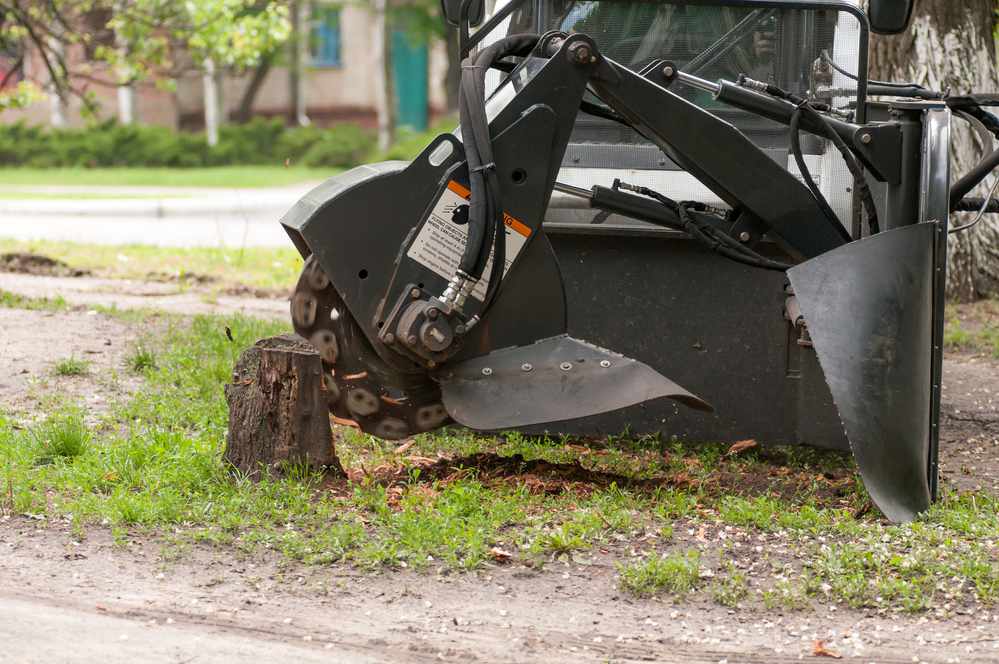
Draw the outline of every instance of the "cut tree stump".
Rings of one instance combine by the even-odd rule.
[[[233,370],[233,383],[224,387],[229,409],[229,427],[225,457],[236,468],[251,477],[257,477],[264,468],[279,471],[288,464],[307,463],[311,468],[343,474],[343,470],[336,455],[320,358],[313,346],[297,335],[284,335],[260,340],[241,354]]]

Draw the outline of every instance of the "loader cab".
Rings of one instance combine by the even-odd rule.
[[[496,31],[496,35],[555,30],[586,33],[596,40],[604,54],[637,72],[654,59],[673,60],[682,71],[710,80],[736,80],[740,73],[825,102],[844,115],[863,121],[865,89],[833,67],[832,63],[849,73],[865,73],[868,33],[866,19],[857,7],[845,2],[806,1],[672,2],[637,0],[529,0]],[[694,199],[723,206],[718,198],[638,133],[613,121],[579,113],[558,180],[587,189],[595,184],[609,185],[616,177],[654,188],[677,200]],[[733,124],[781,165],[796,174],[787,127],[720,103],[704,92],[675,85],[671,90]],[[824,140],[809,136],[802,140],[807,163],[839,218],[849,225],[853,217],[852,179],[838,152]],[[546,220],[552,229],[597,223],[628,227],[643,223],[582,208],[577,201],[554,194]]]

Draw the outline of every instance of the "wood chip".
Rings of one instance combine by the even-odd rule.
[[[842,658],[842,655],[835,651],[828,649],[823,640],[815,640],[813,643],[813,656],[820,657],[825,657],[838,659]]]
[[[393,452],[398,455],[403,454],[411,448],[415,444],[415,440],[411,439],[398,446]]]
[[[334,423],[342,426],[346,426],[361,429],[358,423],[352,420],[344,418],[341,418],[331,414],[330,418]]]
[[[752,448],[757,447],[758,443],[755,439],[746,439],[735,442],[731,445],[726,454],[728,456],[734,455]]]
[[[512,553],[499,547],[493,547],[489,550],[489,554],[492,559],[498,562],[505,563],[510,561],[513,557]]]
[[[357,380],[365,378],[369,375],[367,371],[364,371],[359,373],[346,375],[342,376],[344,380]]]

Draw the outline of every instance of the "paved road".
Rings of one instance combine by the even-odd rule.
[[[97,186],[86,190],[117,195],[133,194],[141,198],[80,199],[18,199],[0,200],[0,237],[24,240],[56,240],[103,244],[150,244],[162,246],[208,246],[213,247],[288,246],[288,238],[278,223],[280,218],[314,183],[254,190],[231,189],[172,189],[141,187],[132,189],[116,188],[107,192]]]

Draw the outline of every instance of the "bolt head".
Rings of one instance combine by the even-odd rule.
[[[454,332],[456,335],[462,335],[466,332],[466,328],[464,325],[460,324],[456,326],[455,325]]]
[[[865,133],[861,135],[860,139],[863,144],[870,144],[873,139],[872,135],[868,133]]]
[[[427,311],[426,315],[428,319],[433,320],[437,319],[440,313],[438,309],[434,308],[431,308]]]
[[[749,241],[751,237],[749,233],[745,231],[744,231],[739,234],[739,240],[743,242],[747,242]]]
[[[579,64],[585,64],[590,62],[592,54],[590,47],[584,43],[576,43],[570,47],[569,54],[569,58]]]
[[[410,296],[414,299],[419,299],[421,295],[421,292],[419,288],[413,287],[410,292]]]
[[[603,368],[608,368],[611,366],[611,362],[608,360],[601,360],[599,364]]]
[[[525,363],[521,365],[521,367],[522,371],[527,372],[529,372],[533,370],[533,366],[529,363]]]
[[[406,341],[408,345],[412,346],[416,346],[417,342],[418,344],[418,339],[416,335],[411,335],[407,337]]]
[[[485,376],[491,376],[493,373],[493,369],[489,367],[484,367],[481,371],[482,375]]]
[[[559,365],[560,369],[564,371],[568,371],[572,369],[572,364],[569,362],[563,362]]]
[[[673,77],[675,74],[675,68],[670,65],[666,65],[663,70],[663,74],[668,77]]]
[[[393,344],[395,341],[395,335],[391,333],[388,333],[384,335],[384,343],[389,344]]]

